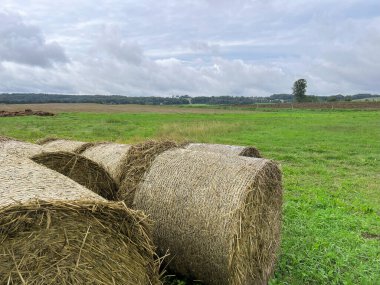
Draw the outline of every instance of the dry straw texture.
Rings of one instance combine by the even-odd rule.
[[[110,200],[115,200],[117,196],[118,187],[112,178],[102,166],[86,158],[74,153],[66,152],[45,152],[43,148],[39,145],[8,139],[9,140],[0,141],[0,152],[16,155],[26,158],[32,158],[37,162],[70,178],[100,195]]]
[[[56,172],[52,171],[29,160],[0,153],[0,284],[121,284],[136,285],[159,284],[157,264],[154,259],[153,247],[150,238],[150,223],[144,214],[128,209],[121,203],[111,203],[69,179]]]
[[[109,200],[116,200],[118,188],[115,182],[108,172],[99,164],[78,154],[61,151],[49,152],[39,154],[32,157],[32,160],[64,175]]]
[[[45,151],[64,151],[69,152],[80,153],[84,151],[87,148],[93,145],[94,143],[85,142],[77,141],[62,139],[51,138],[47,138],[36,142],[41,145],[42,145]]]
[[[260,158],[262,157],[258,149],[254,147],[236,146],[231,145],[215,144],[195,143],[191,143],[187,145],[186,144],[185,148],[191,150],[207,152],[211,152],[218,153],[226,155],[240,156],[253,157]]]
[[[14,140],[12,138],[5,136],[0,136],[0,142],[5,142],[10,140]]]
[[[156,157],[149,170],[141,181],[134,198],[133,207],[144,211],[156,222],[153,233],[154,241],[162,255],[169,249],[172,259],[169,268],[176,272],[192,278],[202,280],[207,284],[224,285],[222,284],[235,285],[266,284],[273,270],[280,241],[282,195],[281,172],[274,162],[264,159],[231,156],[227,156],[216,153],[191,151],[184,149],[173,149],[165,152]]]
[[[39,154],[43,152],[43,150],[41,146],[26,142],[19,141],[11,138],[0,140],[0,152],[25,157],[30,157]]]
[[[43,145],[48,143],[52,141],[58,140],[60,138],[52,137],[47,137],[39,139],[36,142],[36,144]]]
[[[81,155],[103,166],[117,183],[120,184],[120,174],[121,176],[120,170],[121,166],[126,159],[128,154],[128,152],[131,146],[130,145],[113,143],[102,143],[98,144],[95,144],[87,149],[81,153]]]
[[[129,207],[133,202],[135,193],[138,186],[143,178],[144,174],[148,171],[155,158],[160,154],[170,149],[178,147],[176,142],[168,140],[151,140],[131,146],[126,157],[121,163],[119,169],[121,184],[119,188],[119,199],[124,201]]]

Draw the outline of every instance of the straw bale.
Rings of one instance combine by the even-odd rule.
[[[78,141],[62,139],[51,139],[49,140],[42,143],[43,144],[40,143],[43,147],[45,151],[62,151],[78,153],[82,152],[88,147],[92,146],[94,144],[93,143]]]
[[[115,200],[117,196],[118,187],[115,182],[106,170],[99,164],[77,154],[68,152],[45,152],[42,146],[25,142],[10,140],[0,142],[0,152],[16,155],[26,158],[30,158],[41,164],[66,176],[80,184],[88,188],[98,194],[110,200]]]
[[[129,207],[133,202],[135,193],[138,186],[143,178],[144,175],[148,170],[156,157],[160,154],[168,150],[179,147],[179,146],[176,142],[168,140],[149,140],[144,142],[131,146],[125,158],[121,163],[119,169],[121,183],[119,187],[119,199],[124,201]]]
[[[96,144],[88,148],[80,154],[81,155],[103,166],[108,172],[116,182],[117,184],[120,183],[120,176],[121,174],[120,169],[122,164],[126,159],[129,150],[131,146],[130,145],[113,143],[99,143],[101,144]]]
[[[5,136],[0,136],[0,142],[6,142],[4,141],[14,140],[12,138]]]
[[[47,137],[43,138],[36,140],[36,144],[43,145],[48,143],[52,141],[58,140],[60,138],[54,137]]]
[[[0,153],[0,284],[122,284],[135,285],[160,284],[158,277],[158,265],[154,258],[153,247],[150,239],[151,223],[142,212],[130,210],[122,203],[109,202],[80,185],[58,173],[50,170],[27,159]]]
[[[251,157],[262,158],[262,157],[259,151],[256,147],[251,146],[247,147],[243,146],[228,145],[218,144],[194,143],[190,143],[184,147],[186,148],[186,149],[198,151],[220,153],[226,155]]]
[[[85,143],[81,146],[75,150],[75,153],[81,154],[82,153],[87,150],[87,149],[99,144],[103,144],[101,143],[91,142],[87,142]]]
[[[10,138],[7,140],[0,140],[0,152],[4,152],[9,154],[16,155],[24,157],[31,157],[35,155],[37,155],[43,152],[42,146],[34,144],[17,140]]]
[[[64,175],[93,191],[103,197],[109,200],[117,200],[118,186],[108,172],[99,164],[89,159],[78,154],[61,151],[56,152],[44,152],[31,157],[32,160]]]
[[[282,195],[281,172],[276,163],[265,159],[221,155],[217,153],[192,151],[179,148],[158,155],[141,181],[135,194],[133,208],[145,211],[155,222],[153,238],[161,254],[169,250],[172,258],[168,268],[182,275],[213,285],[235,285],[266,284],[273,270],[280,241]]]

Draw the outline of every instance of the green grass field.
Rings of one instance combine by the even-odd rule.
[[[133,143],[149,138],[167,138],[205,142],[257,146],[265,157],[280,161],[283,171],[285,197],[283,211],[283,231],[281,251],[275,275],[270,284],[380,284],[380,111],[288,111],[242,113],[236,114],[126,114],[64,113],[54,117],[28,117],[0,118],[0,134],[30,141],[49,136],[92,141],[100,141],[109,140],[128,143]],[[174,281],[179,284],[186,284],[182,281]]]
[[[355,102],[376,102],[380,101],[380,97],[373,97],[375,98],[371,97],[373,98],[368,98],[360,99],[352,100]]]

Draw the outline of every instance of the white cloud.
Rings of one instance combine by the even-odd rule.
[[[46,1],[2,0],[4,8],[15,13],[0,13],[0,56],[3,62],[0,66],[0,92],[13,91],[22,86],[23,90],[54,92],[94,93],[137,95],[167,95],[185,93],[191,95],[223,95],[227,94],[250,96],[289,92],[294,80],[301,77],[308,79],[308,93],[321,95],[339,93],[380,92],[377,82],[380,75],[380,2],[373,0],[362,1],[356,0],[343,1],[337,0],[310,1],[254,0],[223,1],[209,0],[175,1],[171,0],[155,1],[151,0],[133,1],[110,0],[94,2],[89,0],[78,1],[70,0]]]

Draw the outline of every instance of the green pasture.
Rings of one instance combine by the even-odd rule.
[[[380,284],[380,111],[327,111],[285,110],[287,111],[214,114],[146,114],[119,114],[66,113],[51,117],[24,117],[0,118],[0,134],[30,141],[49,136],[91,141],[111,141],[134,143],[149,138],[168,138],[203,142],[257,146],[265,157],[281,162],[283,171],[284,193],[282,246],[275,274],[270,284]],[[176,280],[172,284],[192,284],[189,282]]]
[[[373,97],[371,98],[367,98],[352,100],[355,102],[376,102],[380,101],[380,97]]]

